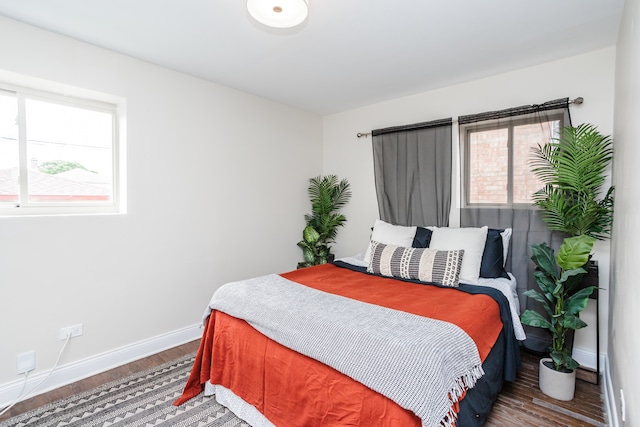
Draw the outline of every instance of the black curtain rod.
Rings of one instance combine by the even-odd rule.
[[[367,137],[370,135],[376,136],[377,135],[405,130],[412,130],[450,124],[454,122],[459,122],[459,120],[445,119],[430,122],[418,123],[417,124],[393,127],[375,130],[371,132],[361,133],[360,132],[356,134],[357,138]],[[535,111],[561,107],[563,103],[581,105],[584,101],[584,97],[577,97],[571,101],[567,98],[547,102],[543,104],[520,107],[501,111],[505,112],[515,110],[521,111],[527,108],[531,108]],[[464,119],[468,117],[477,116],[479,115],[473,115],[471,116],[461,116],[463,119],[463,123],[468,123]],[[481,113],[484,114],[495,114],[500,112],[491,112],[489,113]]]
[[[381,129],[372,130],[371,132],[372,136],[374,136],[403,131],[407,131],[425,129],[436,127],[445,126],[450,126],[452,123],[452,118],[448,118],[431,121],[399,126],[390,127]]]
[[[381,129],[372,130],[371,132],[363,133],[357,133],[357,138],[364,137],[368,137],[369,134],[374,136],[402,131],[406,131],[424,129],[435,127],[451,125],[454,119],[450,118],[447,118],[445,119],[441,119],[428,122],[424,122],[406,125],[390,127]]]

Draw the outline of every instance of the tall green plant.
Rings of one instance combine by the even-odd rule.
[[[298,268],[326,263],[331,256],[330,244],[334,242],[337,235],[338,228],[343,226],[346,221],[346,217],[338,211],[345,206],[351,197],[350,185],[347,179],[338,180],[337,175],[310,177],[308,191],[311,204],[311,214],[305,214],[306,227],[303,231],[303,239],[297,245],[303,250],[304,262],[298,264]]]
[[[613,151],[611,137],[600,134],[594,126],[589,124],[582,124],[576,127],[566,127],[562,129],[560,137],[547,144],[534,147],[532,153],[531,170],[545,186],[533,195],[533,203],[542,209],[542,219],[550,229],[565,232],[571,236],[586,235],[602,240],[609,236],[613,215],[613,187],[610,187],[603,197],[599,199],[606,177],[606,170],[612,159]]]
[[[587,273],[586,268],[595,240],[609,238],[613,216],[614,190],[611,186],[601,198],[608,168],[612,160],[613,150],[611,138],[598,132],[594,125],[582,124],[576,127],[566,127],[561,130],[560,137],[544,145],[538,145],[532,152],[531,170],[545,186],[533,195],[533,204],[542,209],[542,219],[551,230],[563,232],[573,237],[565,238],[557,256],[547,244],[531,245],[536,270],[534,276],[541,292],[530,290],[524,294],[541,303],[548,316],[527,309],[520,318],[525,325],[544,328],[551,331],[552,339],[550,354],[556,370],[574,369],[579,365],[571,356],[571,348],[566,342],[567,331],[584,327],[586,323],[579,319],[578,314],[585,309],[589,298],[595,287],[591,286],[579,290],[578,286]]]
[[[587,264],[595,239],[589,236],[583,235],[564,239],[556,257],[554,251],[545,243],[531,246],[533,255],[532,259],[536,266],[534,276],[541,292],[534,289],[526,291],[525,295],[541,303],[548,315],[548,319],[539,313],[532,310],[526,310],[521,317],[522,324],[548,329],[552,335],[552,339],[550,355],[552,359],[556,370],[569,370],[577,368],[579,364],[571,357],[571,350],[566,344],[567,332],[587,326],[578,316],[586,307],[589,298],[596,286],[591,286],[575,291],[587,272],[583,267]]]

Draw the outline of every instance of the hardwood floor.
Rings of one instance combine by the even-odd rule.
[[[485,425],[491,427],[514,426],[556,427],[563,426],[579,427],[586,426],[606,426],[606,418],[604,413],[601,387],[582,380],[576,380],[576,392],[574,400],[569,402],[561,402],[545,396],[538,388],[537,382],[539,357],[522,352],[523,367],[516,382],[505,384]],[[200,341],[194,341],[151,356],[35,397],[16,405],[4,416],[0,417],[0,421],[49,403],[98,386],[102,384],[175,359],[185,354],[196,351]]]
[[[521,352],[523,367],[518,373],[517,380],[513,383],[506,383],[493,408],[485,424],[490,427],[507,426],[536,426],[540,427],[563,426],[579,427],[586,426],[606,426],[606,421],[601,386],[580,379],[576,380],[576,388],[574,400],[567,402],[558,401],[543,394],[538,387],[538,369],[539,357],[525,352]]]

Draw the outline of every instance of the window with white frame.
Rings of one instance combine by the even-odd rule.
[[[543,117],[517,116],[460,125],[461,151],[463,162],[463,205],[468,206],[505,206],[532,205],[531,195],[543,186],[530,170],[531,149],[539,144],[542,145],[559,136],[560,129],[564,126],[564,117],[562,113],[551,113]]]
[[[119,204],[118,125],[117,105],[98,101],[65,96],[7,85],[0,83],[0,214],[13,215],[117,212]]]

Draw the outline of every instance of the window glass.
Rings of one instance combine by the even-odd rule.
[[[513,203],[524,203],[528,204],[532,203],[531,195],[542,188],[543,185],[530,170],[529,161],[531,157],[531,150],[538,145],[543,145],[559,135],[560,123],[558,120],[534,124],[530,124],[514,126],[513,133],[513,149],[514,153],[513,160]]]
[[[112,162],[113,120],[112,113],[99,111],[37,100],[26,99],[25,107],[27,120],[26,125],[28,172],[28,194],[30,202],[66,202],[70,203],[96,201],[108,201],[112,199],[113,177]]]
[[[19,201],[19,157],[18,134],[18,123],[17,125],[18,114],[16,97],[14,95],[0,91],[0,204],[4,202],[15,203]]]
[[[40,215],[86,213],[110,213],[119,212],[121,206],[119,198],[119,164],[117,112],[117,105],[96,100],[67,96],[0,83],[0,215]]]
[[[469,176],[470,180],[469,195],[469,203],[478,204],[482,203],[499,204],[508,202],[507,186],[508,182],[508,128],[469,132]]]
[[[534,123],[529,118],[515,118],[482,124],[463,125],[461,135],[464,135],[465,158],[465,185],[464,192],[466,205],[530,205],[532,202],[531,195],[542,188],[542,184],[529,169],[533,147],[546,144],[553,138],[558,138],[562,124],[562,117],[554,115],[545,120]]]

